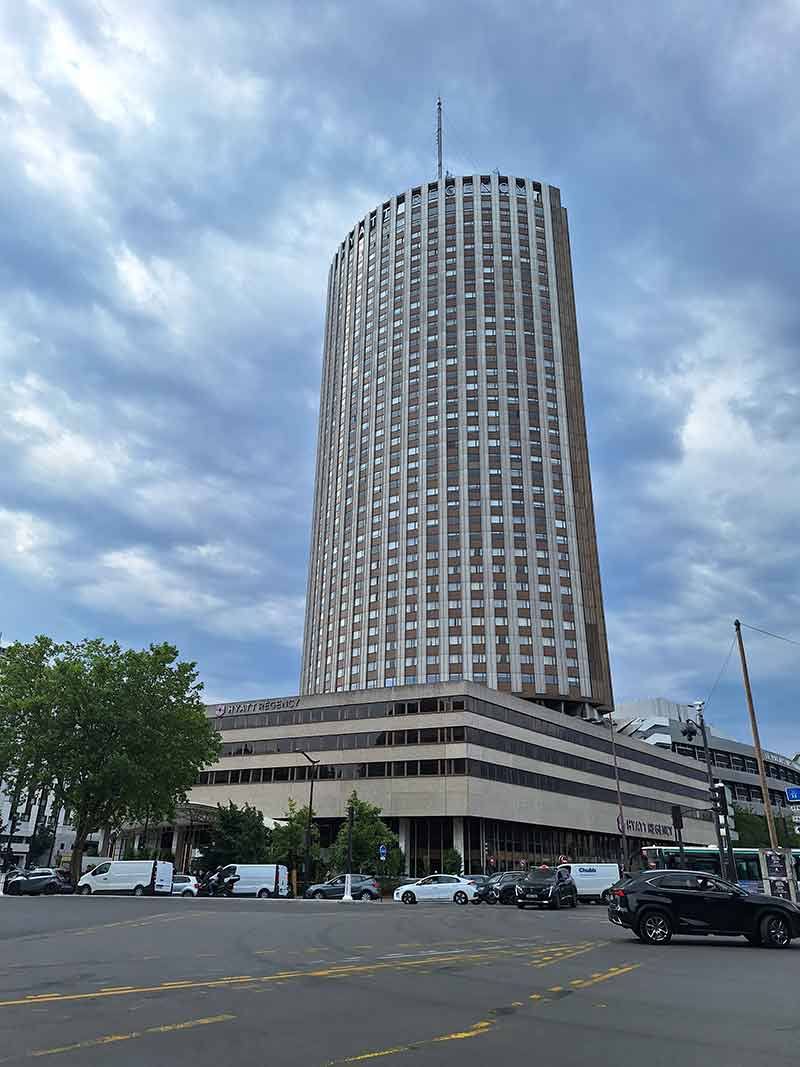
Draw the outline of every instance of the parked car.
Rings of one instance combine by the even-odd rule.
[[[173,874],[172,895],[179,895],[185,897],[193,897],[198,895],[198,879],[192,875],[180,874]]]
[[[4,891],[7,895],[45,895],[70,894],[74,892],[74,887],[67,873],[63,873],[59,870],[47,868],[41,868],[21,871],[17,872],[10,882],[6,883]]]
[[[491,905],[499,903],[506,905],[513,904],[515,900],[515,886],[526,877],[527,872],[521,871],[511,871],[496,874],[489,878],[485,884],[478,887],[474,902],[484,902]]]
[[[114,860],[102,863],[81,877],[78,883],[77,892],[82,895],[98,893],[119,893],[140,896],[151,891],[157,894],[170,894],[172,890],[173,864],[167,861],[143,860]]]
[[[650,870],[633,877],[613,891],[613,901],[608,910],[608,917],[612,923],[632,930],[640,940],[648,944],[665,945],[677,934],[697,935],[742,935],[752,944],[772,948],[786,948],[793,938],[800,936],[800,908],[788,900],[744,891],[739,887],[705,872],[662,870]]]
[[[308,899],[320,899],[339,900],[343,898],[345,889],[345,875],[341,874],[323,883],[313,884],[306,889],[304,897]],[[381,893],[380,886],[373,875],[363,874],[351,874],[351,894],[354,899],[364,901],[372,901],[380,899]]]
[[[606,902],[608,898],[606,895],[612,886],[620,880],[620,869],[617,863],[572,863],[559,866],[568,869],[576,885],[580,901],[589,901]]]
[[[436,874],[398,887],[393,894],[393,899],[407,904],[413,904],[419,901],[452,901],[463,906],[475,897],[476,887],[470,880],[463,876]]]
[[[516,904],[521,910],[529,906],[548,907],[555,910],[565,906],[576,907],[578,903],[578,893],[576,885],[567,868],[563,867],[555,868],[542,867],[529,871],[526,875],[515,887]]]

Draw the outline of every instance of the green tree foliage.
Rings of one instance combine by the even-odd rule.
[[[271,841],[271,832],[265,825],[261,811],[247,804],[240,808],[232,802],[226,806],[219,805],[207,843],[201,846],[202,865],[207,871],[232,863],[264,863],[268,861]]]
[[[359,799],[355,789],[349,799],[348,804],[354,811],[352,853],[353,867],[351,873],[372,873],[396,875],[402,872],[404,859],[397,837],[381,819],[381,808]],[[348,824],[345,820],[332,847],[330,856],[332,868],[339,872],[346,872],[348,860]],[[379,850],[381,843],[387,846],[387,860],[382,863],[379,858]]]
[[[459,875],[462,873],[463,865],[462,857],[459,851],[454,848],[451,848],[444,851],[442,858],[442,873],[454,875]]]
[[[735,828],[740,837],[734,843],[734,847],[751,848],[770,848],[769,834],[766,817],[746,810],[734,805]],[[779,845],[788,847],[800,848],[800,836],[794,832],[792,825],[787,819],[776,817],[775,822]]]
[[[152,645],[147,650],[124,650],[117,644],[95,639],[57,644],[47,637],[38,637],[31,645],[12,644],[0,660],[0,754],[14,773],[25,778],[27,788],[50,788],[58,805],[68,807],[77,832],[71,859],[72,878],[77,881],[87,836],[95,830],[145,818],[159,819],[171,817],[176,803],[184,801],[201,768],[214,761],[219,751],[219,737],[205,715],[195,663],[179,661],[177,648],[168,644]]]
[[[272,829],[271,836],[270,861],[284,865],[290,870],[296,869],[305,859],[308,818],[308,805],[300,807],[290,798],[284,816]],[[311,871],[315,870],[319,861],[320,850],[319,841],[319,830],[312,819],[311,844]],[[311,880],[312,875],[310,873],[307,880]]]

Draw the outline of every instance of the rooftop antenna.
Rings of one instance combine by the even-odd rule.
[[[437,176],[439,181],[441,181],[443,172],[443,146],[442,123],[442,102],[441,97],[437,97],[437,133],[436,137],[437,147]]]

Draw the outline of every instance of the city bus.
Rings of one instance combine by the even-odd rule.
[[[681,859],[681,849],[677,846],[645,846],[641,851],[645,867],[678,868],[684,866],[689,869],[721,875],[719,851],[715,846],[685,846],[684,851],[685,859]],[[758,850],[753,848],[733,848],[738,882],[746,892],[763,892],[763,887]],[[800,883],[800,849],[793,849],[792,853],[796,878]]]

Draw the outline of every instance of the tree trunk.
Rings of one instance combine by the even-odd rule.
[[[11,801],[7,840],[7,844],[3,855],[2,870],[8,870],[13,864],[13,845],[12,840],[18,824],[18,815],[17,808],[20,796],[20,786],[18,782],[15,786]]]
[[[74,886],[76,886],[81,876],[81,868],[83,853],[88,835],[88,828],[85,823],[81,820],[77,826],[75,840],[73,844],[70,866],[71,878]]]
[[[35,845],[41,824],[44,809],[46,806],[48,798],[48,791],[47,787],[43,787],[41,791],[37,805],[36,815],[33,828],[30,839],[32,845]],[[31,857],[29,852],[30,859],[38,860],[39,854]]]

